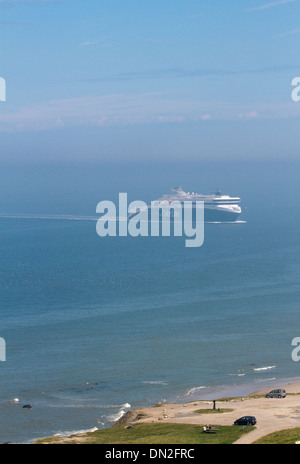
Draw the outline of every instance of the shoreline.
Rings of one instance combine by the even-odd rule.
[[[268,384],[268,388],[253,390],[246,395],[236,396],[230,395],[216,398],[192,400],[184,403],[160,403],[151,407],[142,408],[130,411],[113,426],[122,425],[133,425],[139,423],[148,423],[163,422],[177,424],[190,424],[202,426],[208,424],[219,426],[226,425],[233,425],[235,420],[245,415],[254,416],[258,419],[254,430],[241,438],[234,444],[250,444],[263,437],[277,431],[287,429],[300,428],[300,378],[295,379],[286,379],[281,382],[273,382],[272,386]],[[266,398],[266,394],[271,390],[276,388],[281,388],[286,390],[287,394],[286,398]],[[206,411],[213,408],[214,399],[216,402],[216,408],[227,411],[214,414]],[[230,387],[225,391],[229,393]]]
[[[222,425],[233,425],[233,421],[244,415],[256,416],[257,420],[255,429],[240,439],[236,444],[249,444],[269,434],[280,430],[300,427],[300,378],[287,378],[283,379],[273,379],[253,384],[246,384],[216,387],[208,396],[203,389],[200,393],[195,392],[195,397],[188,397],[182,402],[161,402],[151,406],[147,406],[128,410],[124,415],[108,428],[120,426],[128,427],[138,423],[164,423],[203,425],[207,424]],[[88,440],[89,432],[87,431],[67,437],[60,437],[56,434],[59,443],[74,442],[74,438],[81,443]],[[265,397],[266,393],[275,388],[282,388],[286,390],[288,397],[281,399]],[[227,412],[213,414],[207,409],[213,409],[214,399],[216,403],[216,408]],[[238,389],[243,394],[236,394]]]
[[[300,377],[285,377],[281,378],[275,378],[256,380],[251,382],[236,384],[227,384],[205,387],[196,387],[194,393],[187,394],[180,397],[183,401],[178,401],[178,403],[190,401],[207,400],[220,400],[221,398],[234,397],[241,397],[254,395],[258,392],[262,392],[274,389],[278,387],[279,388],[283,385],[288,386],[300,384]]]

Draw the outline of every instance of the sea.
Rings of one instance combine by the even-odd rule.
[[[18,208],[1,205],[0,218],[0,305],[1,316],[0,337],[5,341],[6,359],[0,362],[0,443],[33,443],[38,437],[65,436],[79,432],[109,427],[130,409],[154,405],[160,402],[183,402],[234,395],[245,395],[258,390],[272,388],[300,377],[300,364],[292,359],[292,340],[300,335],[299,313],[300,291],[299,197],[294,170],[280,182],[269,181],[269,167],[265,166],[264,175],[256,176],[254,168],[246,188],[243,179],[231,179],[232,190],[226,193],[241,195],[243,211],[239,222],[232,224],[206,223],[204,245],[197,248],[186,248],[184,237],[99,237],[96,232],[96,206],[98,201],[110,199],[108,191],[92,197],[91,206],[85,211],[73,205],[72,212],[54,210],[50,205],[29,208],[29,201]],[[162,176],[158,187],[154,184],[147,187],[154,199],[167,192],[171,186],[167,181],[163,192]],[[140,183],[137,192],[141,196],[142,188]],[[281,171],[276,170],[278,180]]]

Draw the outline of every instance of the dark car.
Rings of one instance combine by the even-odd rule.
[[[244,416],[234,422],[234,425],[255,425],[256,423],[257,422],[255,417],[253,416]]]
[[[285,398],[286,396],[286,391],[282,389],[275,389],[277,390],[272,390],[272,391],[266,394],[266,398]]]

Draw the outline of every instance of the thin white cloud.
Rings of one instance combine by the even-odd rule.
[[[298,0],[277,0],[277,1],[266,3],[246,10],[249,11],[255,11],[268,9],[274,7],[285,4],[292,3],[296,2]]]
[[[99,41],[88,41],[88,40],[83,42],[79,45],[85,47],[86,47],[95,45],[99,43]]]
[[[103,36],[101,37],[95,38],[92,40],[86,40],[80,43],[80,46],[83,47],[88,47],[97,45],[101,45],[102,47],[106,47],[109,43],[110,39],[110,36]]]
[[[300,29],[295,29],[293,30],[292,30],[279,34],[278,34],[274,37],[282,37],[292,35],[300,34]]]
[[[39,131],[71,127],[97,127],[102,128],[116,126],[131,126],[147,124],[159,124],[170,123],[179,124],[189,122],[195,122],[206,124],[216,121],[267,119],[300,118],[300,106],[291,101],[290,103],[266,104],[258,103],[254,105],[241,104],[223,101],[205,101],[183,98],[167,93],[149,93],[147,94],[133,94],[129,95],[115,94],[103,96],[85,97],[49,101],[42,104],[17,108],[8,107],[6,111],[0,113],[0,132],[33,131]]]

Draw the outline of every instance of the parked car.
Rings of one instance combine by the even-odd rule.
[[[253,416],[244,416],[238,419],[234,422],[234,425],[255,425],[257,422],[255,417]]]
[[[272,391],[266,394],[266,398],[285,398],[286,396],[286,391],[282,389],[275,389],[277,390],[272,390]]]

